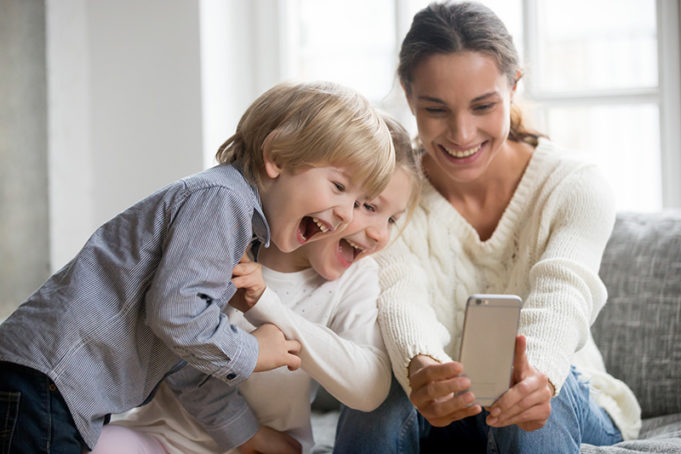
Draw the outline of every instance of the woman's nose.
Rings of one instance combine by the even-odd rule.
[[[466,114],[457,114],[452,116],[448,126],[449,128],[449,134],[450,138],[454,143],[462,145],[468,145],[473,138],[476,130],[475,123],[472,117]]]

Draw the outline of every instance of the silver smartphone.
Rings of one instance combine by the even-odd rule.
[[[476,396],[475,403],[488,407],[495,401],[509,388],[511,377],[516,335],[522,306],[522,299],[515,295],[487,294],[473,294],[467,300],[459,360],[463,365],[464,373],[471,381],[470,391]]]

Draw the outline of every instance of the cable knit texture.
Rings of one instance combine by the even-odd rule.
[[[394,246],[377,256],[381,269],[382,294],[379,300],[379,321],[396,377],[409,394],[407,367],[412,357],[422,353],[440,361],[457,360],[466,301],[469,295],[477,293],[504,293],[520,295],[524,302],[519,331],[527,337],[527,353],[531,365],[546,375],[559,393],[572,363],[591,381],[595,401],[608,411],[626,439],[635,438],[640,427],[640,409],[633,394],[624,383],[608,375],[590,333],[590,327],[606,300],[606,289],[598,275],[601,257],[614,224],[615,215],[613,198],[608,186],[594,165],[574,160],[564,155],[548,140],[541,140],[532,157],[511,200],[491,237],[482,242],[475,229],[426,180],[421,202],[412,219]]]

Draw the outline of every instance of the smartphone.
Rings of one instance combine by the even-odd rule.
[[[510,384],[515,344],[522,304],[522,299],[515,295],[487,294],[473,294],[467,300],[459,358],[463,366],[464,373],[471,381],[470,391],[475,395],[475,402],[483,407],[491,405],[495,401],[509,388]]]

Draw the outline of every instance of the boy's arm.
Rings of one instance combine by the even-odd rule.
[[[255,368],[258,355],[258,343],[252,335],[232,325],[221,309],[236,290],[230,281],[232,268],[239,260],[251,239],[253,209],[243,197],[224,187],[214,186],[194,191],[167,209],[168,226],[158,267],[150,282],[145,299],[145,322],[171,350],[201,372],[235,385],[247,378]],[[145,245],[139,244],[140,254],[153,253],[144,249]]]
[[[187,365],[177,372],[167,377],[165,381],[185,409],[217,444],[224,451],[240,446],[252,438],[260,428],[260,424],[244,399],[238,392],[236,387],[202,373],[191,366]]]
[[[346,285],[339,286],[337,290],[343,294],[334,296],[340,301],[333,314],[329,327],[310,321],[282,304],[275,292],[267,288],[256,305],[243,315],[256,326],[265,323],[275,323],[287,337],[297,339],[302,345],[300,356],[302,360],[302,368],[334,396],[349,407],[365,411],[373,410],[384,400],[388,393],[391,379],[390,363],[381,339],[376,319],[376,299],[379,293],[376,264],[368,258],[346,272],[353,275],[344,276]]]

